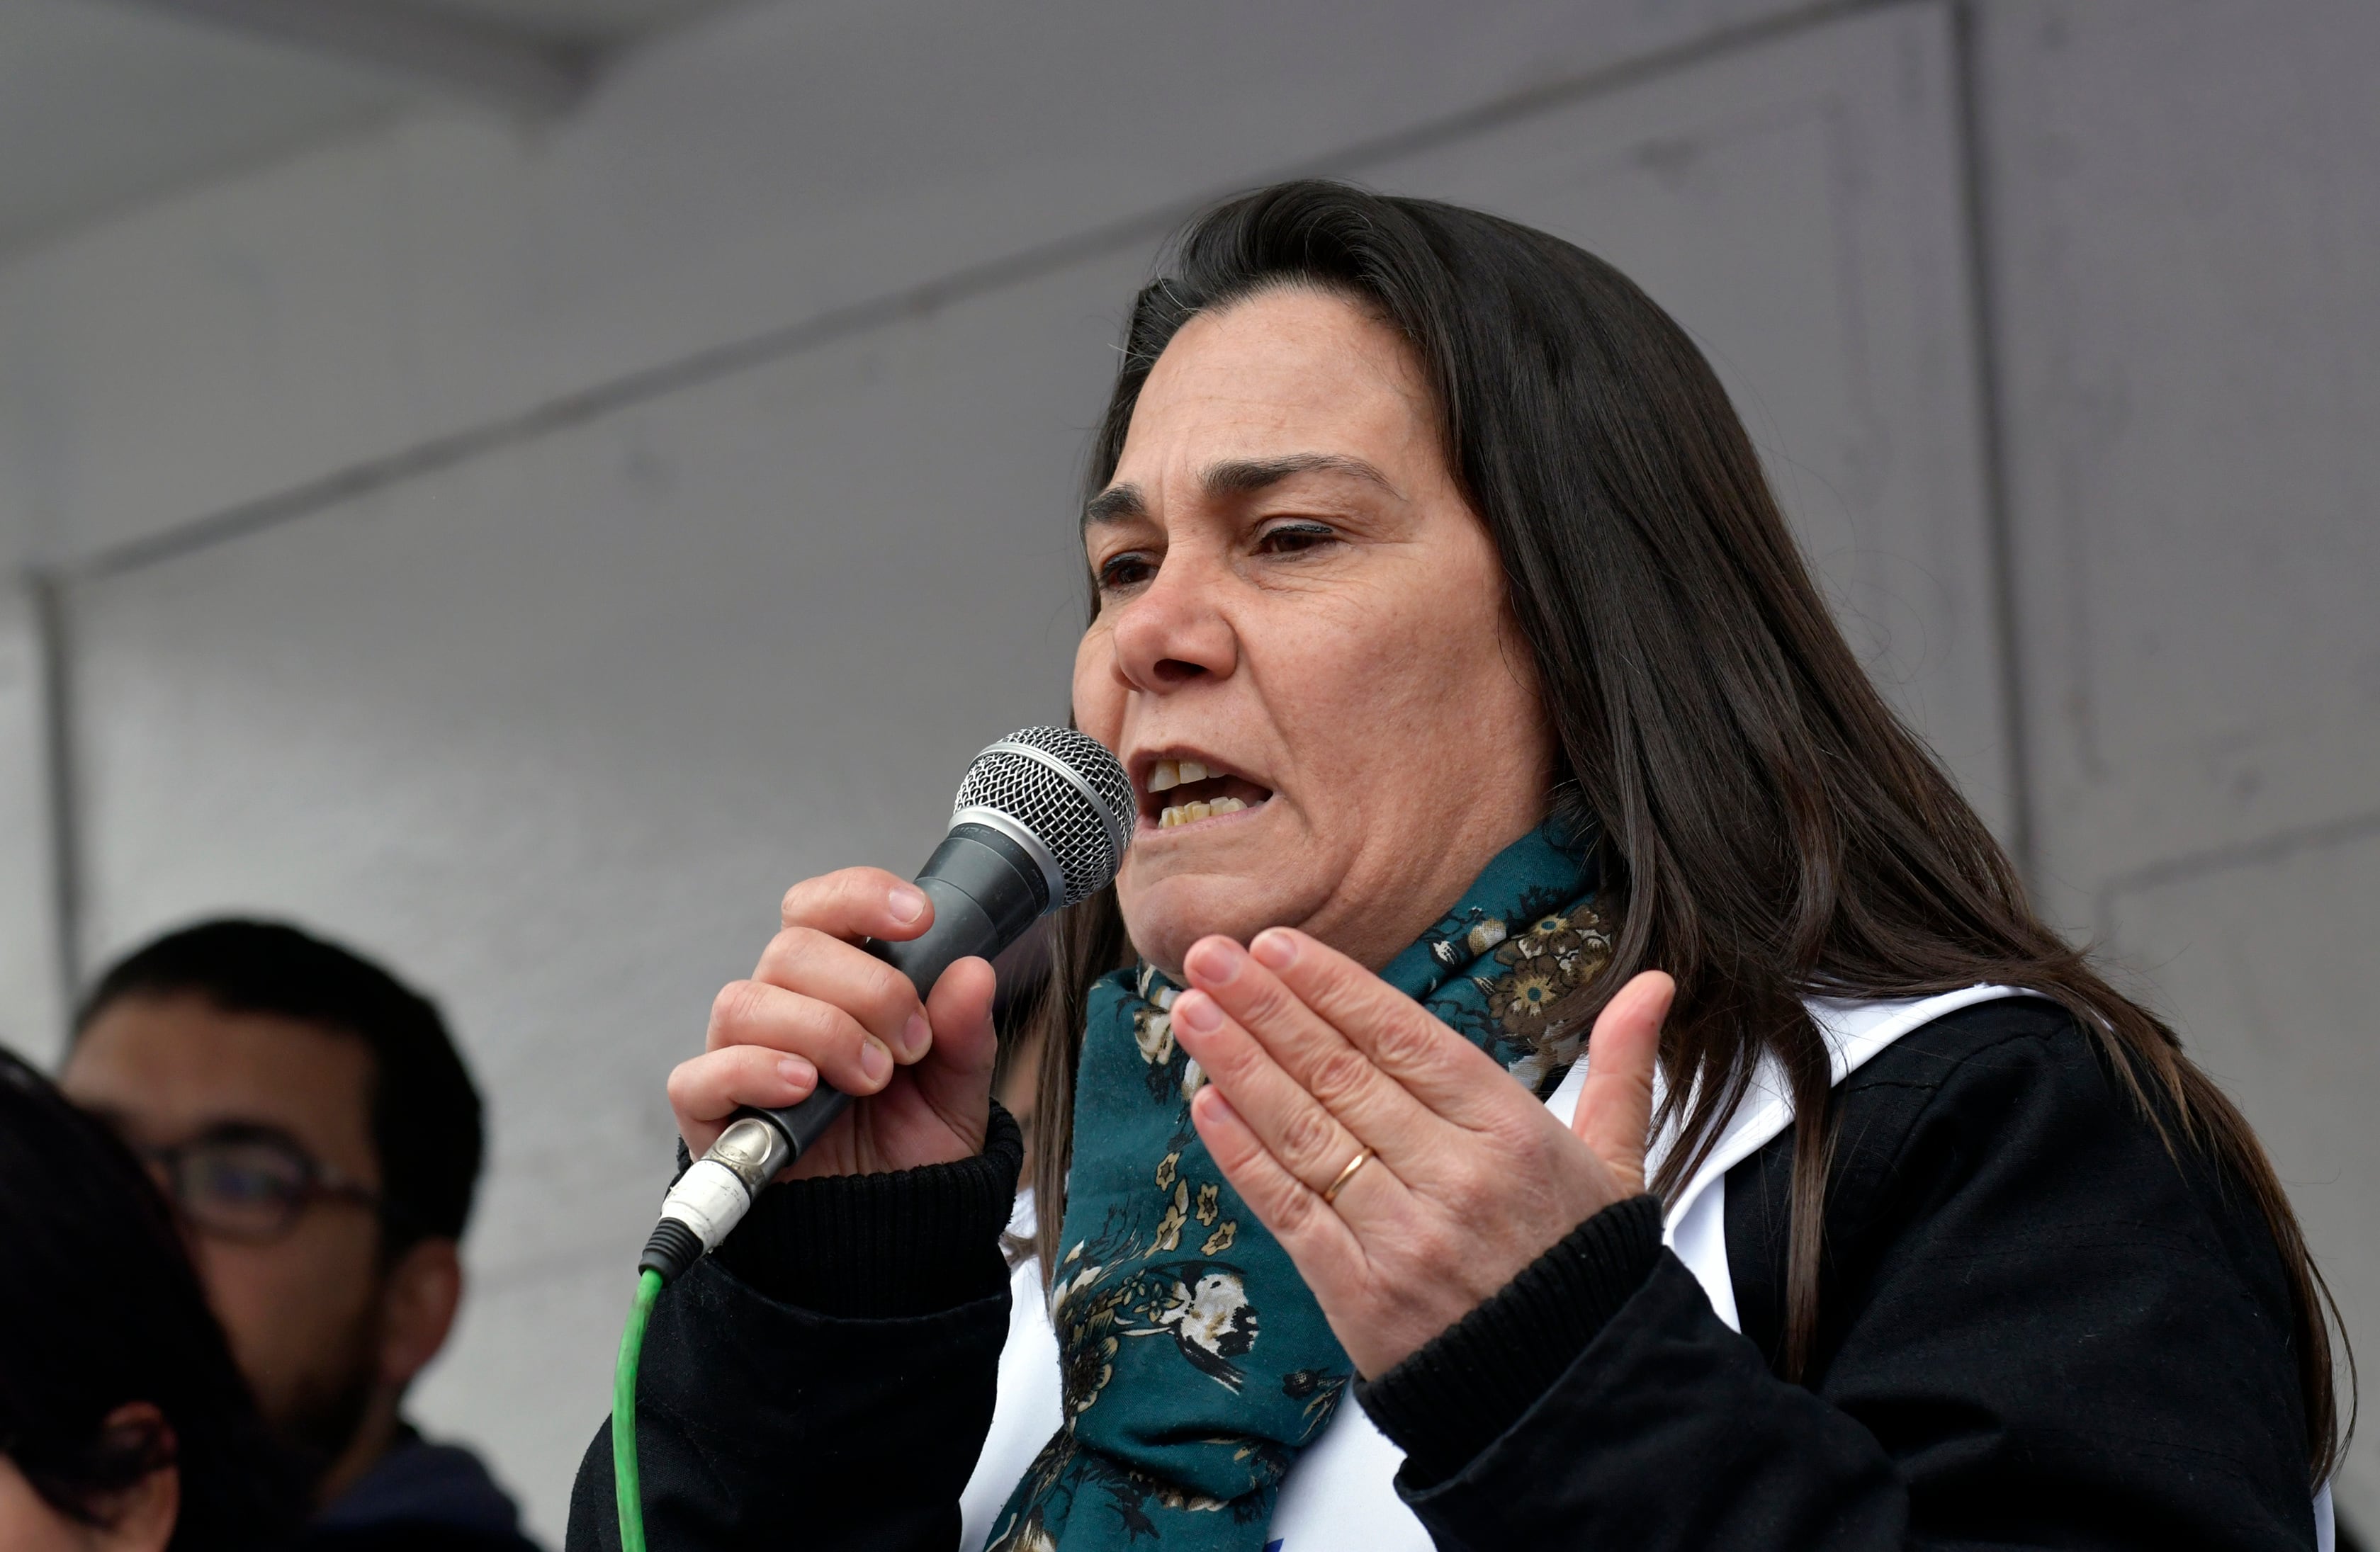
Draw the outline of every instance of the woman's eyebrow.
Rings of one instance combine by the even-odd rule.
[[[1319,453],[1299,453],[1266,459],[1224,461],[1208,467],[1201,479],[1208,494],[1219,497],[1257,493],[1293,476],[1308,473],[1336,474],[1367,482],[1402,500],[1402,495],[1379,469],[1366,461],[1351,455]],[[1110,487],[1086,503],[1080,526],[1085,533],[1096,526],[1148,515],[1146,498],[1138,485],[1121,483]]]
[[[1205,470],[1202,481],[1208,494],[1216,496],[1254,494],[1293,476],[1307,473],[1336,474],[1363,480],[1402,500],[1402,494],[1379,469],[1363,459],[1344,455],[1318,453],[1301,453],[1257,460],[1231,460],[1211,465]]]
[[[1143,492],[1136,485],[1123,483],[1111,486],[1087,502],[1079,526],[1086,534],[1092,527],[1147,515],[1147,507]]]

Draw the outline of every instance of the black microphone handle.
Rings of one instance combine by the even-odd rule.
[[[1010,836],[990,826],[965,821],[953,826],[915,880],[933,903],[933,926],[917,939],[899,942],[868,939],[859,946],[905,974],[924,1000],[948,966],[967,956],[991,958],[1015,941],[1050,905],[1048,884],[1030,855]],[[833,1124],[850,1102],[850,1097],[822,1080],[811,1097],[783,1109],[741,1108],[735,1117],[754,1116],[769,1122],[783,1135],[795,1160]]]

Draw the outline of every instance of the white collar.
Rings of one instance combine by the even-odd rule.
[[[1945,1014],[1982,1002],[2013,997],[2039,997],[2038,992],[1998,985],[1978,985],[1949,993],[1896,1000],[1805,1000],[1804,1004],[1827,1041],[1832,1068],[1830,1085],[1837,1084],[1904,1035]],[[1672,1224],[1682,1219],[1710,1184],[1783,1132],[1792,1120],[1791,1092],[1781,1064],[1772,1056],[1764,1056],[1746,1091],[1694,1175],[1670,1203],[1664,1218]],[[1572,1119],[1587,1070],[1582,1056],[1547,1105],[1565,1124]],[[1678,1139],[1667,1130],[1651,1140],[1646,1170],[1648,1178]],[[1667,1089],[1662,1076],[1656,1072],[1654,1098],[1657,1115]]]

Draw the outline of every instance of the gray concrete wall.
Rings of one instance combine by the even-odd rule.
[[[2380,298],[2379,9],[2351,3],[2228,4],[2020,0],[1985,6],[1978,58],[2008,477],[2037,888],[2058,921],[2101,942],[2244,1109],[2268,1145],[2372,1372],[2380,1343],[2380,1021],[2366,986],[2380,929]],[[2358,1449],[2343,1491],[2364,1527],[2380,1522],[2380,1453]]]
[[[2361,1329],[2380,1331],[2380,1236],[2349,1205],[2374,1168],[2354,1107],[2380,1096],[2371,1019],[2346,982],[2374,928],[2380,642],[2361,600],[2373,581],[2373,201],[2374,13],[2351,5],[1985,3],[1971,40],[1946,4],[1803,7],[1779,0],[1369,6],[1360,29],[1326,8],[1046,6],[1026,20],[945,0],[872,6],[784,3],[736,11],[637,57],[570,121],[528,128],[424,116],[135,212],[0,266],[0,547],[55,580],[69,743],[51,759],[41,637],[21,598],[0,613],[0,1018],[19,1043],[48,1045],[59,1009],[56,932],[86,967],[174,920],[228,907],[288,912],[380,950],[445,1000],[491,1097],[496,1137],[463,1330],[419,1398],[426,1422],[485,1445],[551,1536],[605,1391],[628,1264],[667,1167],[666,1067],[698,1045],[710,990],[748,965],[792,878],[851,861],[915,862],[968,751],[1017,722],[1061,714],[1076,608],[1068,505],[1123,305],[1172,223],[1214,193],[1309,169],[1488,206],[1575,237],[1632,273],[1701,337],[1750,421],[1853,640],[2003,835],[2026,847],[2056,912],[2132,957],[2275,1141]]]

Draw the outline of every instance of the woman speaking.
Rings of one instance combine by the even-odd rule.
[[[2322,1284],[2257,1140],[2172,1037],[2036,918],[1995,841],[1864,677],[1819,600],[1723,390],[1676,323],[1607,264],[1545,234],[1458,208],[1306,182],[1240,198],[1198,220],[1134,310],[1080,527],[1093,601],[1073,676],[1075,721],[1123,758],[1140,802],[1137,833],[1113,887],[1062,917],[1042,1019],[1033,1257],[1012,1277],[1000,1249],[1022,1154],[1016,1125],[990,1101],[992,973],[962,961],[926,1001],[855,941],[921,932],[928,902],[894,875],[854,868],[797,884],[753,976],[721,993],[707,1045],[669,1084],[685,1143],[699,1153],[739,1104],[790,1105],[823,1079],[864,1098],[653,1315],[638,1426],[654,1546],[1057,1550],[2316,1546],[2340,1439]],[[589,1452],[573,1504],[572,1546],[615,1545],[609,1437]]]

